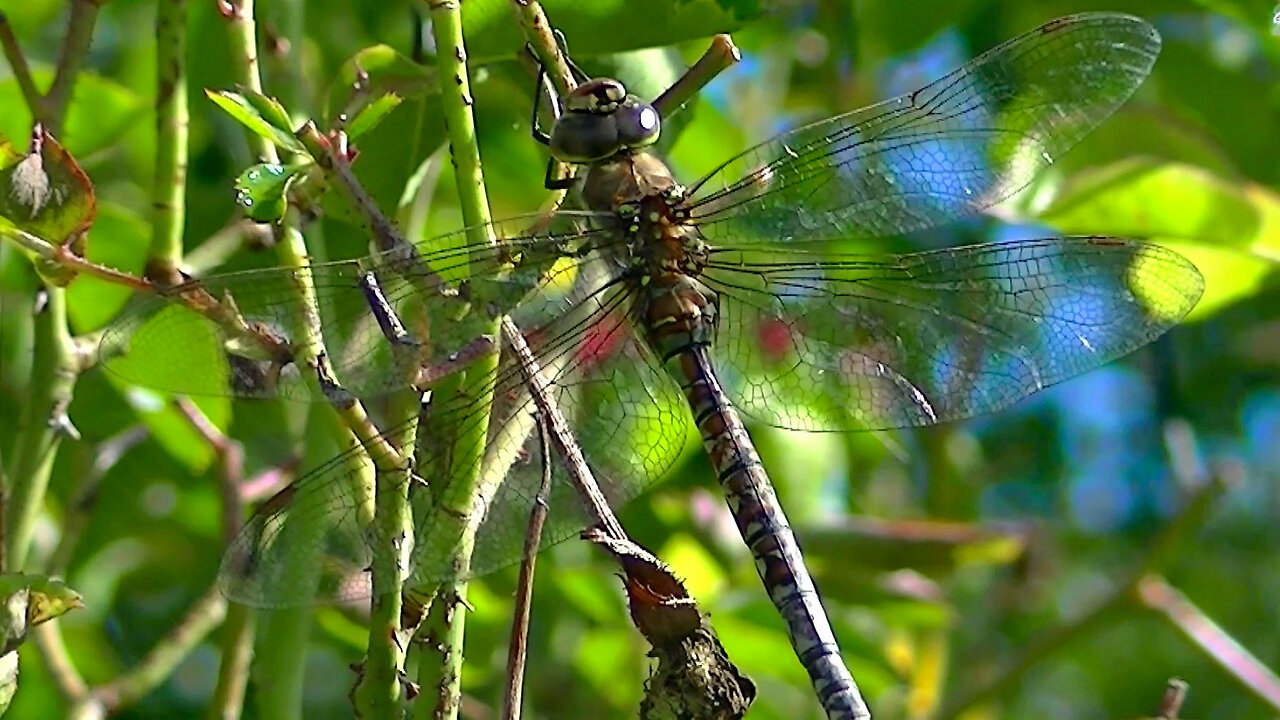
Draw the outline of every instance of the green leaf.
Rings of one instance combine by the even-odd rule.
[[[58,244],[74,243],[73,250],[82,254],[84,234],[92,224],[96,213],[96,199],[93,185],[74,158],[50,134],[42,133],[39,142],[39,152],[23,155],[7,144],[0,151],[0,216],[18,227],[51,243]]]
[[[292,136],[293,132],[292,122],[287,112],[280,102],[274,98],[244,87],[238,87],[237,91],[260,115],[268,123],[273,127],[287,133]]]
[[[1280,260],[1280,195],[1259,185],[1231,183],[1199,167],[1177,163],[1163,163],[1145,158],[1135,158],[1076,175],[1040,217],[1063,232],[1123,235],[1153,240],[1179,252],[1195,263],[1205,277],[1205,293],[1197,306],[1188,316],[1188,320],[1206,317],[1228,305],[1253,295]]]
[[[244,95],[236,92],[206,90],[206,95],[217,105],[252,132],[270,141],[278,147],[299,154],[305,153],[305,149],[288,128],[287,113],[283,117],[284,127],[278,127],[282,117],[276,116],[271,120],[264,117],[260,109]],[[257,100],[258,106],[263,104],[262,100]]]
[[[1099,234],[1187,239],[1229,246],[1246,246],[1259,230],[1260,214],[1243,189],[1194,166],[1135,157],[1074,175],[1063,190],[1039,216],[1060,230],[1074,234]]]
[[[283,217],[287,206],[286,193],[291,182],[304,165],[257,164],[246,169],[235,181],[236,201],[244,210],[246,215],[252,219],[261,222],[273,222]]]
[[[402,98],[394,93],[387,93],[365,106],[351,121],[347,126],[346,132],[349,139],[353,140],[373,129],[394,109],[402,103]]]
[[[345,102],[356,81],[358,72],[362,70],[367,79],[364,83],[364,92],[371,96],[393,93],[404,98],[419,98],[439,92],[434,65],[420,64],[401,54],[389,45],[380,44],[361,49],[344,63],[330,92],[330,102]]]

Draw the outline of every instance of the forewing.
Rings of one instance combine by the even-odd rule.
[[[1202,291],[1202,277],[1188,260],[1159,246],[1112,238],[1084,237],[1042,239],[974,246],[880,258],[810,254],[793,250],[717,252],[702,279],[719,294],[720,316],[713,352],[734,401],[746,414],[776,426],[802,430],[855,430],[927,425],[998,410],[1038,390],[1122,356],[1164,333],[1194,306]]]
[[[396,250],[350,261],[318,264],[302,270],[274,269],[225,274],[194,281],[153,296],[139,298],[103,333],[101,365],[128,382],[181,394],[306,399],[314,394],[300,373],[314,374],[314,368],[298,368],[291,358],[312,356],[322,348],[298,330],[309,316],[317,319],[335,379],[356,396],[374,396],[406,388],[418,367],[438,368],[471,347],[488,317],[509,310],[540,282],[567,249],[602,240],[603,232],[580,228],[581,216],[563,212],[542,230],[513,237],[500,246],[467,246],[463,231],[428,242],[436,250],[411,255]],[[376,282],[389,313],[404,326],[408,336],[394,343],[379,319],[365,278],[370,275]],[[528,223],[527,217],[495,225],[495,231],[514,232]],[[315,303],[304,302],[300,281],[309,276],[315,291]],[[193,302],[204,306],[204,312],[191,309]],[[285,352],[273,351],[273,341]]]
[[[686,210],[708,239],[735,243],[779,242],[893,235],[942,223],[986,208],[1012,195],[1116,110],[1146,78],[1159,52],[1160,38],[1152,25],[1126,15],[1098,13],[1061,18],[988,51],[961,68],[913,93],[784,133],[736,157],[693,186]]]

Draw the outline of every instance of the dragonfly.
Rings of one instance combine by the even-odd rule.
[[[631,499],[670,469],[691,429],[700,434],[738,527],[828,717],[867,717],[799,549],[746,428],[745,420],[802,431],[852,431],[927,426],[996,411],[1147,344],[1180,321],[1201,297],[1203,279],[1189,260],[1156,245],[1115,237],[1047,237],[900,254],[847,253],[847,242],[903,234],[983,211],[1013,195],[1122,105],[1147,76],[1161,48],[1158,32],[1146,22],[1123,14],[1093,13],[1060,18],[996,47],[914,92],[784,132],[733,158],[687,187],[649,149],[661,130],[656,110],[613,79],[589,79],[562,99],[546,142],[553,158],[579,167],[584,209],[494,223],[498,244],[472,244],[462,232],[348,261],[208,277],[172,290],[219,298],[235,322],[214,321],[161,297],[132,306],[104,335],[104,346],[129,350],[103,359],[103,366],[135,383],[180,393],[309,399],[315,387],[292,359],[319,345],[290,329],[308,312],[319,319],[332,381],[356,396],[371,397],[413,387],[433,392],[416,422],[409,585],[430,586],[456,573],[450,560],[468,526],[476,533],[469,573],[478,576],[519,560],[525,519],[541,482],[531,394],[518,352],[492,332],[494,318],[510,317],[548,378],[547,391],[565,417],[613,507]],[[221,578],[229,597],[255,606],[276,606],[368,595],[372,563],[392,552],[368,530],[368,501],[353,484],[350,458],[341,456],[303,477],[260,508],[226,553]],[[567,538],[591,522],[558,464],[544,543]],[[498,369],[471,390],[438,392],[484,356],[497,352]],[[482,489],[457,490],[464,457],[482,457]],[[314,305],[299,299],[295,284],[303,273],[315,284]]]

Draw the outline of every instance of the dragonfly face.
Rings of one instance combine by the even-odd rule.
[[[596,78],[576,87],[564,100],[565,114],[558,118],[551,134],[550,147],[553,156],[562,161],[572,163],[590,163],[608,158],[621,151],[638,149],[653,144],[660,134],[660,122],[658,113],[651,105],[626,92],[625,87],[618,81],[607,78]]]

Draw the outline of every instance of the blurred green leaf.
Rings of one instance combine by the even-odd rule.
[[[299,154],[305,153],[305,149],[288,128],[288,118],[282,108],[276,113],[273,106],[274,100],[266,103],[262,97],[256,97],[252,103],[248,97],[240,92],[206,90],[206,95],[229,115],[254,133],[270,141],[278,147]],[[269,119],[263,115],[259,106],[266,108],[272,117]],[[283,121],[283,128],[277,124]]]
[[[386,94],[394,94],[404,98],[419,98],[439,92],[434,65],[419,64],[401,54],[389,45],[380,44],[364,48],[356,53],[343,64],[334,82],[329,88],[329,106],[332,112],[342,109],[353,98],[353,94],[376,98]],[[357,80],[361,88],[356,91]]]
[[[1243,189],[1196,167],[1179,163],[1167,163],[1144,157],[1135,157],[1073,176],[1052,203],[1040,214],[1040,218],[1066,233],[1175,238],[1201,241],[1226,246],[1247,246],[1258,232],[1260,223],[1259,211]]]
[[[728,579],[713,556],[709,553],[705,546],[689,535],[682,533],[675,533],[657,554],[670,568],[685,586],[690,596],[697,599],[701,603],[714,603],[719,594],[723,591]]]
[[[381,96],[361,109],[348,125],[346,131],[349,139],[354,140],[377,126],[386,116],[402,102],[402,97],[393,93],[388,93]]]
[[[113,203],[104,203],[99,207],[95,222],[90,232],[87,253],[89,261],[137,275],[143,272],[150,241],[151,227],[149,223],[127,208]],[[131,296],[131,291],[124,286],[82,274],[67,288],[68,313],[75,328],[82,333],[101,328],[122,309]]]
[[[70,153],[83,159],[90,155],[111,147],[124,134],[138,124],[149,108],[149,103],[143,96],[115,81],[92,72],[83,72],[77,79],[59,139]],[[14,138],[23,137],[30,132],[33,120],[14,78],[9,77],[0,82],[0,107],[6,110],[0,114],[0,135]],[[46,68],[35,68],[33,78],[38,87],[49,87],[54,73]]]

